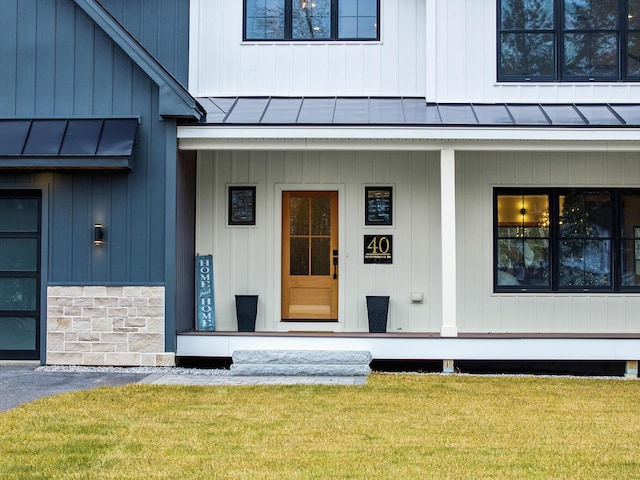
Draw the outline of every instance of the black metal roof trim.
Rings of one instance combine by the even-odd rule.
[[[367,126],[468,127],[517,127],[522,128],[559,127],[605,128],[618,127],[640,127],[640,104],[572,103],[434,103],[418,97],[206,97],[198,98],[199,103],[208,111],[204,124],[238,126]]]
[[[134,117],[127,118],[15,119],[0,119],[0,168],[76,168],[129,169],[137,132],[138,118]]]

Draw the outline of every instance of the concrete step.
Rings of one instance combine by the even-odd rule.
[[[245,376],[367,376],[371,371],[369,365],[373,356],[367,351],[335,351],[313,350],[239,350],[233,352],[232,357],[233,362],[230,369],[232,375]]]

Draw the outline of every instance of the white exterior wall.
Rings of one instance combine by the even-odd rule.
[[[425,0],[381,0],[381,42],[242,42],[242,0],[191,0],[190,73],[190,92],[196,96],[242,96],[253,95],[284,96],[295,95],[423,96],[425,82]]]
[[[458,328],[460,333],[637,333],[640,329],[640,295],[595,293],[585,294],[538,293],[522,294],[493,293],[493,186],[636,187],[640,184],[640,153],[563,153],[527,152],[457,152],[458,240]]]
[[[191,0],[190,73],[190,92],[195,96],[324,96],[419,96],[438,102],[588,102],[637,102],[640,98],[640,83],[497,83],[496,38],[497,19],[496,0],[381,0],[381,38],[379,42],[242,42],[242,0]]]
[[[640,97],[640,83],[609,83],[595,82],[569,83],[497,82],[497,0],[427,0],[427,32],[435,32],[428,35],[428,41],[434,43],[426,45],[429,56],[427,61],[428,83],[427,100],[441,102],[556,102],[560,103],[601,102],[609,103],[638,101]]]
[[[314,152],[244,151],[226,152],[200,151],[198,155],[196,249],[198,254],[213,254],[216,331],[233,331],[237,329],[234,294],[259,294],[257,331],[280,331],[304,329],[304,325],[280,322],[280,241],[281,191],[299,189],[338,190],[340,262],[339,271],[339,325],[328,323],[324,327],[315,322],[307,324],[313,330],[333,327],[337,331],[368,332],[365,295],[391,295],[388,332],[439,332],[441,324],[440,248],[439,155],[425,152],[390,153],[378,152]],[[394,189],[394,227],[364,227],[364,185],[392,185]],[[229,184],[257,186],[257,226],[227,226],[227,188]],[[393,265],[363,264],[363,235],[376,233],[393,235]],[[411,303],[410,294],[413,290],[425,292],[423,303]]]

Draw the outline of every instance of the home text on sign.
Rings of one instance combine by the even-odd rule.
[[[215,329],[215,313],[213,291],[213,266],[212,255],[196,256],[196,284],[197,296],[196,300],[197,322],[197,330],[212,331]]]

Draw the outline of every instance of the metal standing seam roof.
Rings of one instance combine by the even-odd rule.
[[[138,123],[138,118],[75,118],[73,119],[0,119],[0,167],[37,168],[102,168],[129,169],[134,146]]]
[[[640,127],[640,104],[607,104],[495,103],[429,103],[423,98],[395,97],[391,98],[379,97],[201,97],[196,100],[207,110],[206,120],[200,123],[215,125],[241,125],[264,126],[275,125],[324,126],[363,126],[368,125],[441,127],[446,126],[471,127]]]

